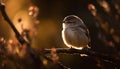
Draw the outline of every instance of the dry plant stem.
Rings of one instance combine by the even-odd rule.
[[[58,61],[55,63],[59,65],[61,69],[70,69],[70,68],[64,65],[59,61]],[[54,63],[54,62],[50,57],[43,55],[42,56],[49,61]],[[42,54],[43,54],[43,53],[42,52]]]
[[[2,15],[4,18],[8,23],[15,33],[16,35],[16,37],[21,44],[22,46],[23,44],[27,45],[28,49],[28,51],[30,55],[34,61],[36,65],[36,69],[39,69],[41,64],[41,60],[40,59],[33,49],[31,48],[31,44],[26,41],[21,35],[15,27],[7,15],[5,11],[5,7],[4,3],[0,3],[0,8]]]
[[[22,45],[25,44],[27,44],[29,46],[31,45],[26,41],[24,39],[20,34],[11,21],[7,15],[5,11],[5,8],[4,3],[1,3],[0,6],[0,8],[2,15],[6,21],[7,21],[15,33],[16,35],[16,37]]]
[[[118,59],[116,59],[106,54],[101,53],[93,51],[90,49],[84,49],[80,50],[71,48],[56,48],[56,53],[61,54],[65,53],[66,54],[87,54],[87,55],[96,57],[103,60],[103,61],[108,62],[113,64],[117,67],[119,67],[120,65],[120,60]],[[51,52],[51,49],[45,49],[41,51],[40,50],[40,54],[42,51],[42,53],[47,54]]]

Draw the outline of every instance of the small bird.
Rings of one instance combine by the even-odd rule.
[[[90,42],[89,32],[86,26],[83,22],[78,16],[74,15],[69,15],[65,17],[63,21],[62,28],[63,26],[62,34],[62,38],[64,43],[67,47],[77,49],[90,48],[88,45]]]

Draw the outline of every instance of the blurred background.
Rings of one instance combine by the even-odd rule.
[[[66,47],[63,42],[61,37],[62,25],[62,21],[66,15],[76,15],[80,17],[84,22],[88,28],[90,32],[91,41],[90,45],[92,49],[98,52],[104,53],[108,54],[117,58],[120,58],[120,1],[118,0],[3,0],[3,3],[4,1],[6,7],[6,11],[8,15],[13,22],[16,27],[19,31],[21,34],[23,28],[24,29],[28,29],[32,30],[31,37],[32,35],[32,39],[31,41],[33,45],[32,44],[33,47],[42,49],[45,48],[66,48]],[[114,66],[111,64],[103,62],[100,63],[97,59],[91,56],[87,57],[81,57],[78,55],[72,55],[64,54],[60,54],[59,56],[62,63],[71,68],[72,69],[114,69]],[[1,14],[0,15],[0,36],[6,38],[6,39],[15,38],[14,33],[6,22],[3,18]],[[57,69],[54,65],[50,64],[46,66],[46,69]]]

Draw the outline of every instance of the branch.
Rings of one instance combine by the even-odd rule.
[[[21,35],[13,24],[12,22],[7,15],[5,10],[5,6],[4,3],[0,3],[0,8],[2,15],[4,18],[8,23],[11,27],[15,33],[16,35],[16,37],[22,45],[25,44],[27,44],[29,47],[30,45]]]
[[[30,55],[34,61],[36,65],[37,69],[39,69],[41,64],[41,61],[38,55],[35,53],[34,49],[31,48],[31,44],[24,39],[21,35],[13,24],[12,22],[7,15],[5,10],[5,6],[4,3],[1,2],[0,5],[0,10],[2,14],[2,15],[4,18],[8,23],[13,30],[16,36],[16,37],[21,44],[21,45],[25,45],[23,44],[27,45],[28,49],[28,51]]]
[[[61,54],[65,53],[66,54],[87,54],[87,55],[96,57],[103,60],[103,61],[111,63],[118,67],[120,66],[120,59],[116,59],[112,57],[109,55],[97,52],[90,49],[84,49],[80,50],[71,48],[56,48],[56,53]],[[50,49],[43,49],[45,50],[40,50],[39,53],[47,54],[51,53],[52,50]]]
[[[64,65],[59,61],[55,62],[58,64],[61,69],[72,69]],[[43,57],[49,61],[54,63],[54,60],[47,56],[43,55],[41,56]],[[42,52],[42,54],[43,54],[43,53]],[[40,55],[41,55],[41,54],[40,53]]]

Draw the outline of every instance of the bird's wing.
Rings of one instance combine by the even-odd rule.
[[[66,42],[70,45],[78,47],[76,46],[80,46],[82,41],[81,40],[82,36],[81,38],[80,33],[76,28],[68,28],[65,30],[65,34],[64,32]]]
[[[79,25],[79,29],[80,28],[82,32],[84,32],[87,37],[88,37],[90,43],[90,37],[88,27],[87,29],[86,25]]]

